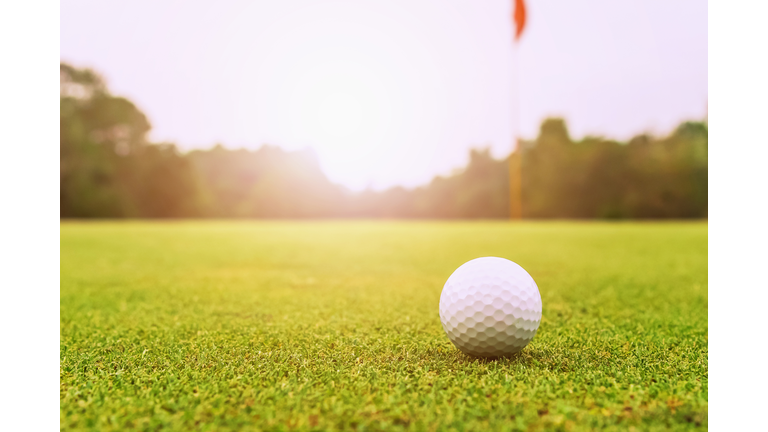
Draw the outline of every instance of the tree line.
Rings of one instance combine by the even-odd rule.
[[[520,158],[524,217],[534,218],[707,218],[707,159],[708,135],[706,122],[685,122],[668,136],[660,138],[642,134],[624,143],[591,136],[575,142],[569,135],[563,119],[546,119],[542,124],[537,139],[524,142],[520,149],[502,160],[493,158],[487,150],[471,150],[468,166],[453,175],[435,177],[429,184],[411,189],[396,187],[383,191],[352,192],[329,181],[312,151],[286,151],[274,146],[264,146],[257,150],[231,150],[218,145],[210,149],[182,153],[171,143],[148,143],[149,120],[130,100],[110,94],[103,81],[95,72],[61,63],[60,104],[60,217],[65,218],[175,218],[194,217],[285,218],[371,217],[398,218],[509,218],[510,208],[509,168],[511,158]]]

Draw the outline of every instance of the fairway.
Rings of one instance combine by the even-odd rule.
[[[541,222],[388,222],[343,220],[314,222],[61,222],[60,423],[65,430],[414,430],[628,430],[706,429],[708,405],[707,222],[663,223]],[[524,266],[539,286],[543,304],[542,324],[532,342],[517,356],[499,360],[477,360],[460,353],[446,337],[437,314],[441,287],[456,267],[479,256],[501,256]]]

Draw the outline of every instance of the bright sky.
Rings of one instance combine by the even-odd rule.
[[[515,77],[519,78],[519,123],[522,137],[534,138],[541,120],[550,115],[566,118],[573,136],[600,135],[624,140],[640,132],[667,133],[682,120],[704,118],[707,104],[707,2],[700,0],[528,0],[528,23],[517,52],[512,48],[511,0],[464,1],[452,0],[261,0],[197,1],[151,0],[115,2],[61,0],[61,58],[78,66],[90,66],[102,74],[113,92],[130,98],[147,114],[153,125],[151,140],[176,142],[183,149],[210,147],[219,142],[228,147],[257,148],[266,143],[290,149],[314,148],[328,177],[353,189],[425,184],[436,174],[445,174],[467,163],[469,147],[490,147],[497,158],[510,153],[516,128]]]

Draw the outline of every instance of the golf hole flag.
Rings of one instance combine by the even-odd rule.
[[[515,25],[515,41],[518,41],[520,38],[524,29],[526,22],[526,10],[525,5],[523,0],[514,0],[513,20]]]

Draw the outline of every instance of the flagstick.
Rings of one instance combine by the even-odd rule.
[[[514,75],[511,86],[513,93],[512,97],[514,138],[515,143],[513,151],[510,155],[509,160],[510,207],[510,219],[515,220],[522,219],[522,148],[520,134],[520,108],[519,85],[519,76],[521,69],[519,63],[520,58],[517,40],[512,43],[514,47],[513,66]]]

